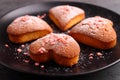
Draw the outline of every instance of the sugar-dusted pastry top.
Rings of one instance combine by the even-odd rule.
[[[80,49],[79,45],[78,44],[71,36],[65,34],[61,34],[51,33],[47,35],[46,36],[41,38],[34,42],[30,45],[30,50],[31,54],[43,54],[45,51],[45,53],[48,52],[49,54],[49,50],[51,50],[56,54],[69,58],[72,58],[79,55]]]
[[[79,14],[84,14],[85,13],[84,10],[83,10],[80,8],[74,6],[66,5],[59,5],[61,6],[57,6],[50,9],[49,12],[54,15],[55,18],[59,19],[59,23],[63,26],[64,26],[72,19],[76,16],[81,15]]]
[[[24,34],[30,32],[39,31],[40,30],[44,30],[48,29],[52,31],[52,30],[48,24],[43,20],[35,16],[25,15],[26,16],[22,16],[17,18],[8,26],[7,31],[9,34],[13,35],[17,35]]]
[[[104,42],[109,42],[115,40],[117,36],[116,37],[116,33],[114,29],[113,28],[113,22],[112,21],[105,18],[98,16],[94,16],[96,17],[91,17],[84,20],[78,24],[74,27],[72,29],[70,32],[71,33],[78,33],[86,35],[92,38],[94,38]]]

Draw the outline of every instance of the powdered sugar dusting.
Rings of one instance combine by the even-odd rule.
[[[115,39],[115,36],[109,36],[111,35],[109,34],[113,33],[113,35],[115,35],[115,33],[112,27],[113,25],[112,26],[112,21],[109,20],[101,17],[99,16],[94,16],[96,17],[91,17],[84,20],[78,24],[74,27],[73,28],[73,32],[78,33],[80,32],[81,34],[85,34],[91,37],[96,38],[99,40],[103,41],[107,41],[111,40],[111,41]],[[102,39],[105,37],[107,39]]]
[[[70,37],[69,37],[64,34],[56,34],[53,33],[49,34],[46,36],[42,38],[38,39],[38,42],[42,44],[41,45],[42,47],[37,51],[41,53],[45,53],[48,51],[45,49],[52,49],[57,47],[57,45],[61,45],[61,47],[67,44],[69,42],[66,42],[72,38]],[[40,41],[42,42],[39,42]],[[33,42],[33,44],[34,44],[34,43]],[[46,47],[45,48],[45,46],[46,46]],[[59,50],[59,49],[58,48],[58,50]]]
[[[31,32],[41,30],[46,30],[47,28],[51,30],[52,31],[51,27],[43,20],[42,19],[35,16],[25,15],[26,16],[22,16],[17,18],[8,26],[7,31],[9,34],[17,35],[21,35],[22,34]]]
[[[73,6],[67,5],[61,5],[63,6],[58,6],[51,9],[50,10],[51,13],[55,15],[54,16],[58,19],[59,19],[61,25],[64,26],[66,25],[66,23],[76,16],[80,14],[83,14],[85,12],[81,9]]]
[[[67,39],[72,39],[67,37],[69,36],[67,36],[63,34],[58,34],[50,33],[52,34],[45,36],[47,37],[40,38],[43,39],[44,42],[51,45],[59,43],[66,44],[67,43]]]
[[[33,51],[38,51],[39,54],[39,52],[42,53],[46,53],[46,49],[47,51],[51,50],[57,54],[67,57],[69,56],[70,58],[72,56],[73,57],[78,55],[79,53],[79,49],[80,51],[79,46],[75,40],[70,36],[62,33],[60,34],[55,33],[51,33],[47,35],[46,36],[41,38],[34,42],[30,45],[30,49],[31,53]],[[67,51],[72,48],[68,47],[70,46],[75,47],[77,51],[75,53],[74,51],[74,47],[72,51],[72,52]],[[38,43],[39,47],[37,48],[35,49],[37,50],[32,50],[35,44],[36,46]],[[38,52],[34,52],[32,53],[36,53]]]

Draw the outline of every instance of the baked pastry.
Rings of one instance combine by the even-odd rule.
[[[113,23],[112,21],[105,18],[98,16],[94,16],[96,17],[91,17],[84,20],[78,24],[70,30],[69,35],[70,35],[76,40],[79,42],[83,43],[90,46],[101,49],[108,49],[113,48],[116,44],[116,40],[117,36],[115,31],[113,27]]]
[[[57,27],[63,31],[65,31],[72,27],[74,25],[79,22],[85,18],[85,13],[83,9],[73,6],[67,5],[62,5],[54,7],[49,10],[49,16],[52,21],[57,25]]]
[[[77,64],[79,59],[80,49],[80,48],[77,42],[70,36],[62,33],[63,34],[50,33],[52,34],[49,34],[37,40],[30,44],[29,49],[31,59],[35,60],[34,61],[42,63],[45,62],[52,60],[53,60],[60,65],[65,66],[71,66]]]
[[[15,43],[24,43],[29,41],[34,40],[38,38],[46,35],[47,34],[52,32],[52,28],[43,20],[37,17],[28,15],[24,15],[26,16],[22,16],[17,18],[8,26],[7,30],[10,41],[14,42]]]

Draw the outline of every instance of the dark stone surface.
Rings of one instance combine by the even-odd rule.
[[[5,67],[1,65],[0,66],[0,80],[26,80],[24,79],[29,80],[43,80],[41,79],[46,80],[44,79],[49,80],[59,80],[63,79],[78,80],[120,80],[120,63],[117,64],[111,67],[106,69],[92,74],[80,76],[72,77],[54,77],[54,78],[49,76],[49,77],[40,76],[36,75],[27,74],[14,71]],[[43,0],[4,0],[0,0],[0,17],[1,17],[12,10],[25,6],[36,3],[39,3],[43,1]],[[98,5],[109,9],[119,14],[120,14],[120,7],[119,3],[120,5],[120,0],[80,0],[80,2],[82,2]],[[71,1],[78,1],[79,3],[79,0],[68,0]],[[51,1],[49,0],[44,0],[45,1]],[[57,0],[50,0],[52,1],[56,1]],[[63,1],[68,1],[66,0],[60,0]]]

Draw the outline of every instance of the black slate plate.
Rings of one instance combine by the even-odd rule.
[[[66,76],[83,75],[95,72],[106,68],[113,65],[118,62],[120,61],[120,16],[117,14],[107,9],[97,6],[83,3],[73,2],[44,2],[46,3],[42,3],[31,5],[24,7],[20,8],[10,12],[1,18],[0,23],[0,63],[9,68],[14,70],[22,72],[35,74],[39,75],[50,76]],[[90,47],[83,44],[79,43],[81,47],[81,54],[80,59],[78,64],[71,67],[63,67],[56,64],[52,61],[48,62],[49,63],[39,64],[41,65],[37,67],[34,65],[34,61],[33,61],[27,56],[23,55],[24,52],[28,52],[28,47],[31,42],[23,44],[26,46],[23,48],[22,48],[20,43],[19,45],[17,44],[11,43],[8,38],[6,31],[7,26],[16,18],[23,15],[39,15],[48,14],[48,10],[53,7],[59,5],[63,5],[63,4],[67,5],[71,5],[79,7],[85,10],[86,14],[86,19],[87,17],[96,16],[101,16],[109,19],[113,21],[114,25],[114,28],[117,33],[117,44],[113,49],[105,50],[101,50]],[[46,21],[51,25],[54,30],[54,32],[61,33],[61,31],[52,23],[47,15],[44,19]],[[89,60],[89,54],[92,53],[94,54],[94,58],[91,60]],[[96,52],[100,52],[104,55],[101,57],[97,56]],[[23,51],[19,53],[17,51],[18,48],[21,48]],[[29,60],[29,63],[24,62],[24,60]],[[7,44],[10,46],[8,48],[4,45]],[[44,64],[44,68],[42,68],[43,66]]]

